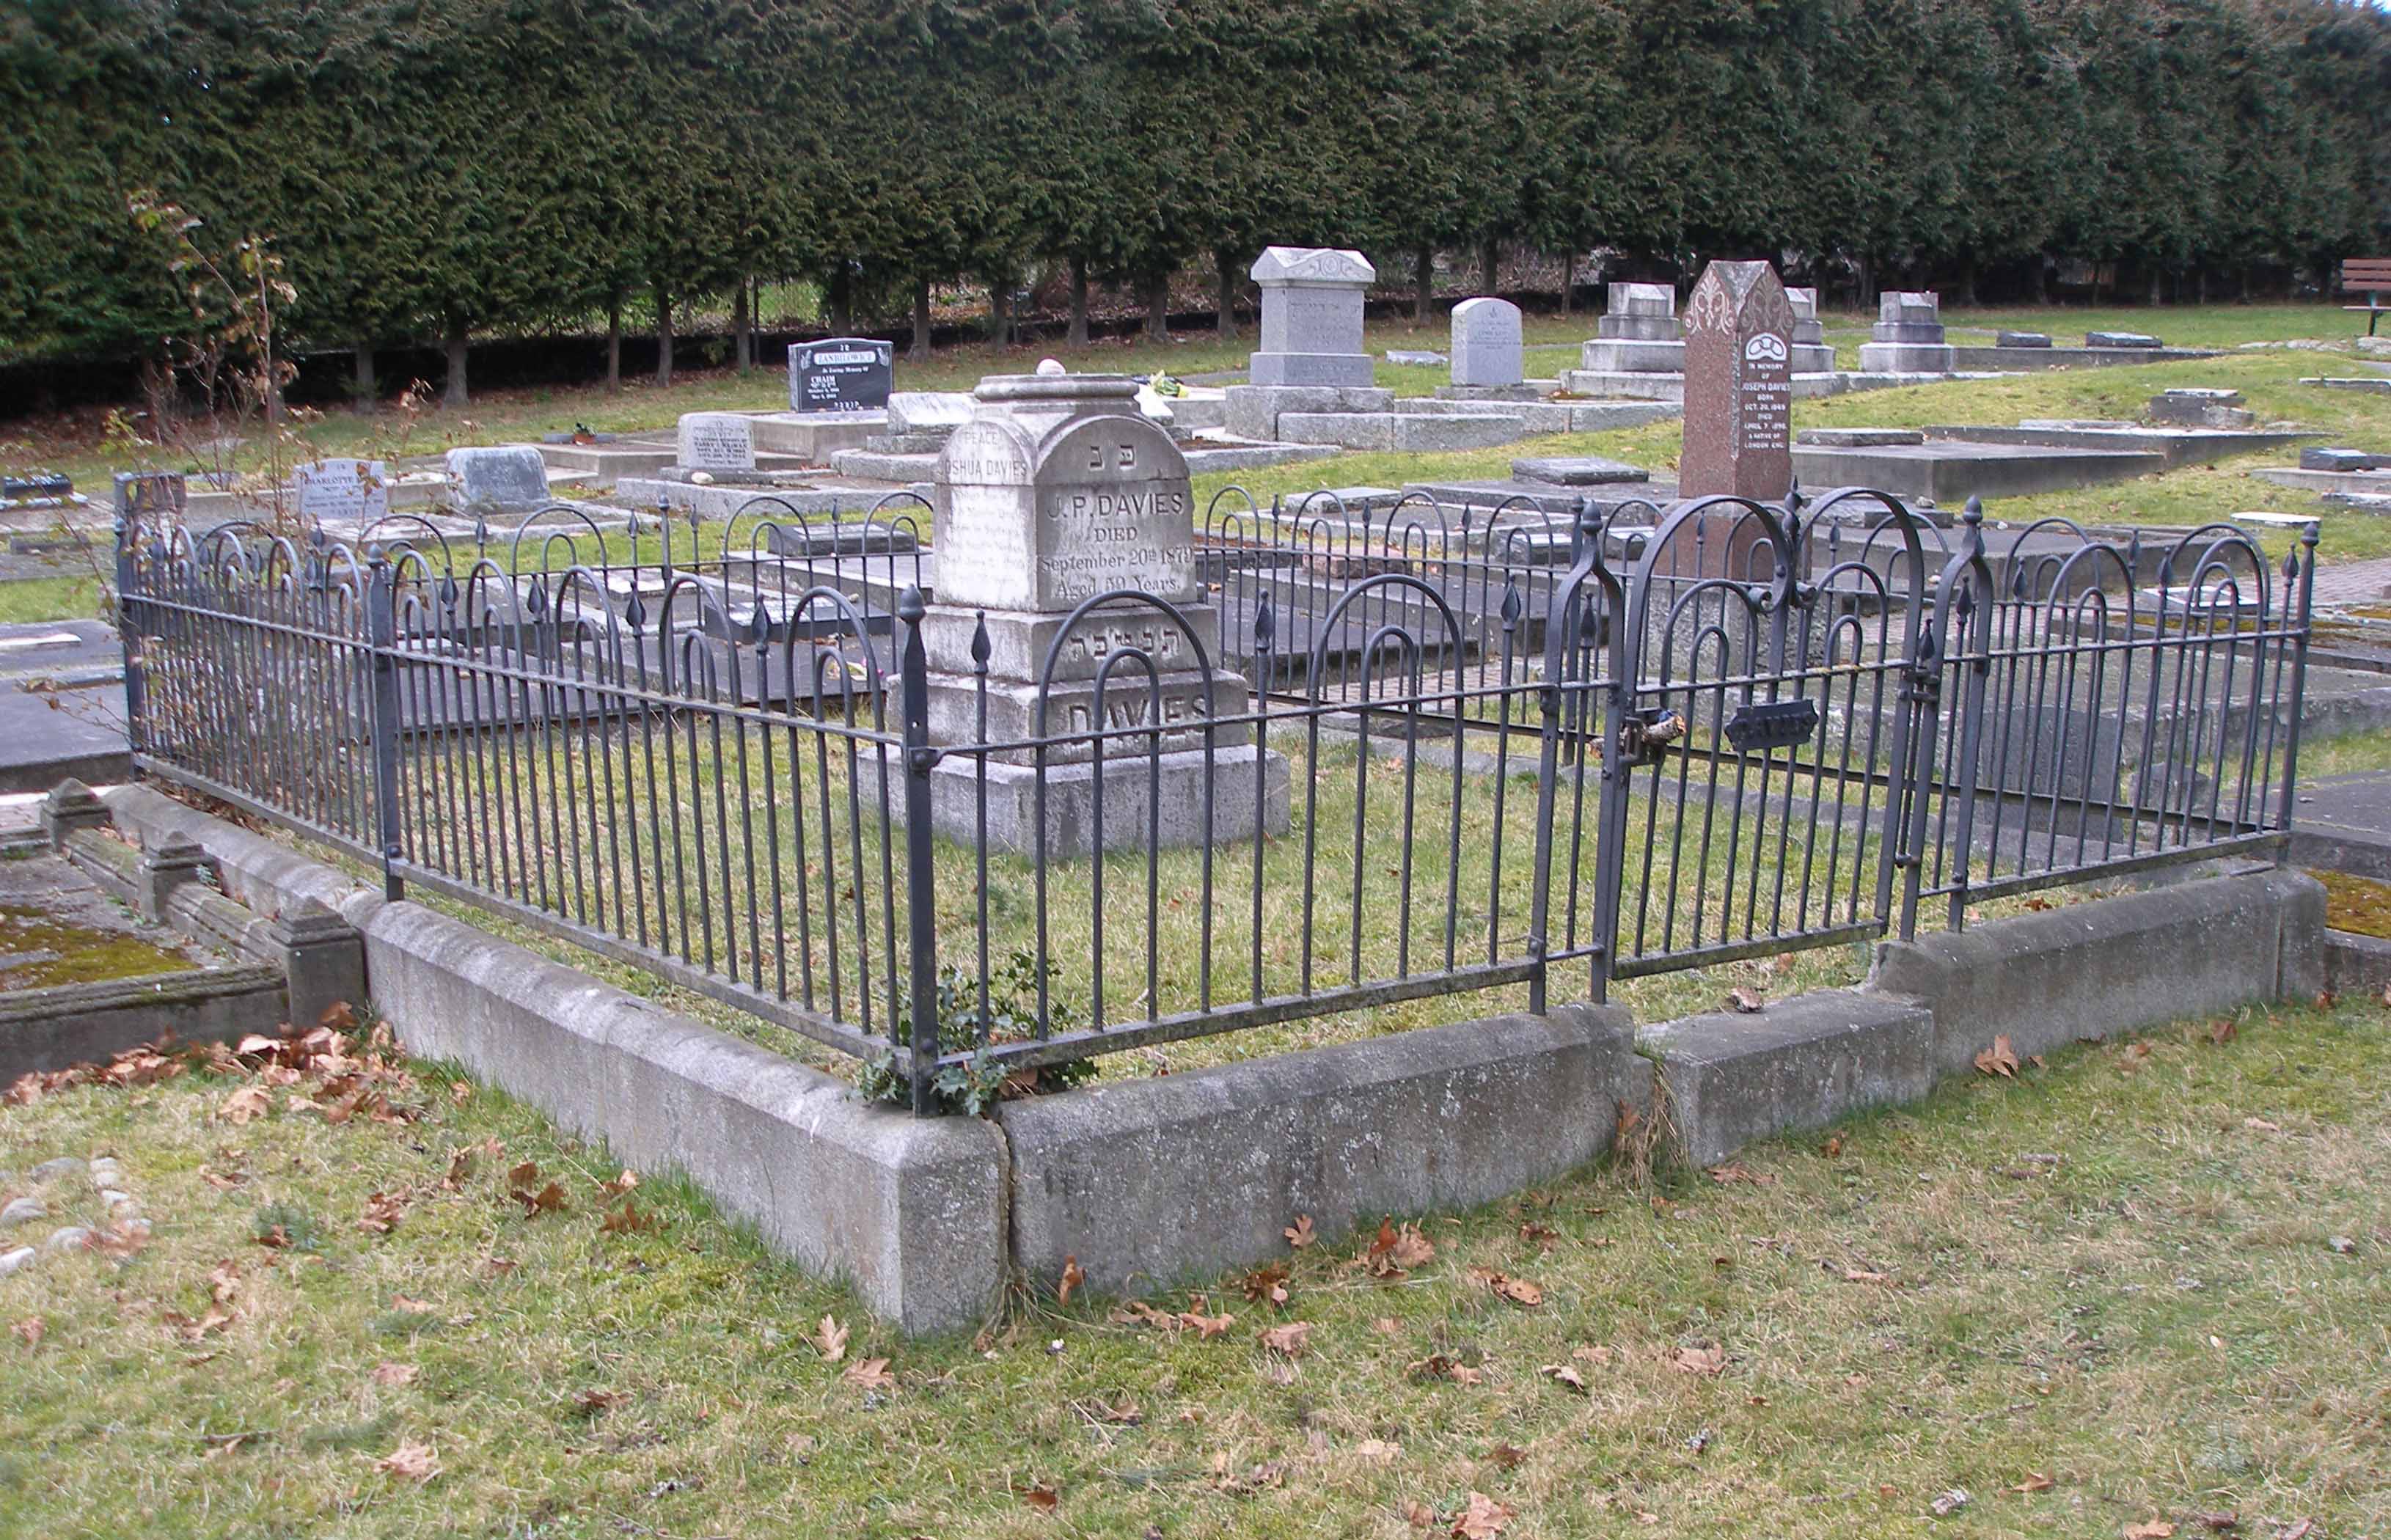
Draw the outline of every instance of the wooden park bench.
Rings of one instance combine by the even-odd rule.
[[[2362,305],[2344,305],[2345,310],[2363,311],[2369,315],[2368,336],[2374,336],[2377,319],[2390,308],[2382,304],[2385,291],[2391,291],[2391,258],[2354,258],[2344,261],[2340,268],[2339,288],[2345,293],[2367,291],[2368,303]]]

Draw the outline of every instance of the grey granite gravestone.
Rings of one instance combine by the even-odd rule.
[[[1678,480],[1682,498],[1730,494],[1769,503],[1782,500],[1791,488],[1791,338],[1796,317],[1772,265],[1764,262],[1712,262],[1688,298],[1686,313],[1686,409]]]
[[[2161,340],[2153,335],[2121,331],[2087,331],[2086,338],[2087,348],[2156,349],[2163,347]]]
[[[349,458],[333,458],[303,463],[293,468],[289,478],[294,510],[304,519],[317,523],[345,522],[368,523],[388,513],[390,474],[386,463]]]
[[[1823,342],[1823,325],[1818,317],[1818,291],[1815,287],[1787,288],[1786,293],[1795,319],[1792,339],[1792,367],[1795,373],[1818,373],[1834,371],[1835,364],[1834,349]]]
[[[1248,272],[1260,290],[1260,349],[1249,357],[1248,382],[1255,385],[1370,387],[1374,377],[1372,362],[1363,346],[1364,298],[1376,278],[1375,266],[1357,250],[1267,247]]]
[[[2195,428],[2231,429],[2248,428],[2255,422],[2255,414],[2243,407],[2244,396],[2238,391],[2222,388],[2174,388],[2151,397],[2147,413],[2154,422]]]
[[[1451,382],[1455,386],[1505,387],[1520,385],[1524,378],[1521,314],[1517,305],[1498,298],[1476,297],[1458,303],[1451,313]]]
[[[1597,336],[1581,346],[1581,368],[1590,371],[1683,373],[1684,345],[1676,314],[1674,287],[1665,284],[1614,282],[1608,287],[1606,313],[1597,319]]]
[[[984,799],[990,847],[1035,856],[1042,815],[1048,860],[1146,846],[1148,810],[1158,817],[1158,843],[1174,848],[1286,829],[1287,766],[1243,727],[1206,725],[1246,710],[1247,681],[1220,666],[1220,618],[1198,576],[1194,550],[1195,502],[1183,456],[1165,431],[1138,413],[1134,377],[1021,375],[985,378],[974,395],[976,414],[948,439],[932,484],[939,591],[919,621],[928,667],[930,738],[941,745],[1048,740],[1047,746],[945,756],[933,771],[933,817],[941,833],[974,838]],[[1073,621],[1078,605],[1126,591],[1142,598],[1105,604]],[[1098,781],[1103,784],[1104,829],[1095,826]],[[985,690],[977,647],[985,627]]]
[[[681,414],[678,422],[678,465],[686,470],[733,472],[754,471],[756,464],[752,421],[744,415],[727,412],[696,412]]]
[[[2049,349],[2054,344],[2049,333],[2003,330],[1997,332],[1996,343],[1997,347]]]
[[[1872,330],[1872,342],[1861,345],[1861,371],[1874,373],[1951,372],[1955,357],[1939,317],[1939,295],[1930,291],[1888,291],[1880,294],[1880,317]]]
[[[495,446],[459,448],[448,450],[444,459],[453,505],[472,512],[514,512],[534,511],[551,500],[543,459],[537,448],[524,444]]]
[[[799,413],[878,411],[888,404],[893,383],[893,344],[882,339],[836,338],[790,344],[787,355],[789,409]]]

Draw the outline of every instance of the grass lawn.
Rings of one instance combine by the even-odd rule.
[[[607,1230],[614,1163],[500,1094],[453,1086],[435,1066],[388,1094],[407,1121],[272,1109],[236,1123],[246,1077],[198,1074],[130,1091],[81,1088],[0,1108],[0,1164],[114,1154],[156,1234],[134,1255],[51,1257],[1,1283],[0,1510],[24,1534],[1403,1536],[1450,1534],[1477,1495],[1516,1516],[1477,1533],[2111,1536],[2158,1521],[2187,1535],[2229,1512],[2241,1535],[2359,1535],[2385,1527],[2391,1196],[2374,1177],[2391,1134],[2391,1016],[2372,1003],[2245,1014],[2226,1042],[2205,1021],[1944,1089],[1922,1106],[1754,1149],[1717,1173],[1590,1171],[1477,1213],[1415,1215],[1436,1254],[1391,1286],[1355,1268],[1358,1242],[1321,1243],[1291,1255],[1286,1306],[1248,1303],[1234,1277],[1156,1303],[1234,1319],[1217,1336],[1145,1327],[1035,1278],[977,1338],[902,1341],[834,1288],[800,1277],[676,1181],[650,1179],[629,1196],[653,1227]],[[527,1159],[564,1206],[526,1219],[505,1173]],[[57,1223],[98,1217],[72,1178],[48,1189]],[[1479,1269],[1537,1286],[1533,1308],[1499,1299]],[[1307,1325],[1293,1357],[1263,1346],[1265,1329]],[[835,1363],[814,1342],[826,1315],[849,1334]],[[1929,1507],[1957,1488],[1967,1503],[1942,1520]]]

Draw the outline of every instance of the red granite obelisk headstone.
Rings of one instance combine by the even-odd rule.
[[[1685,410],[1679,475],[1679,494],[1686,498],[1728,493],[1770,504],[1779,502],[1791,491],[1791,345],[1795,318],[1783,286],[1770,263],[1712,262],[1696,285],[1685,307]],[[1706,516],[1701,575],[1746,575],[1746,553],[1758,531],[1733,512]],[[1691,550],[1673,553],[1672,569],[1687,572]]]

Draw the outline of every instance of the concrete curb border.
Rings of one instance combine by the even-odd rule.
[[[1504,1016],[1004,1105],[993,1119],[923,1119],[859,1101],[846,1084],[407,900],[391,902],[324,866],[137,785],[110,794],[110,812],[149,842],[177,835],[204,848],[231,894],[265,912],[311,900],[337,911],[363,934],[370,997],[412,1051],[451,1058],[645,1170],[678,1169],[809,1271],[847,1280],[872,1310],[913,1333],[963,1329],[985,1318],[1016,1275],[1049,1281],[1075,1256],[1093,1290],[1139,1293],[1285,1255],[1282,1226],[1307,1213],[1324,1239],[1394,1216],[1485,1204],[1604,1157],[1625,1107],[1644,1113],[1693,1164],[1711,1165],[1749,1142],[1923,1095],[1939,1075],[1972,1073],[1973,1053],[2006,1034],[2021,1055],[2150,1024],[2320,989],[2325,967],[2322,888],[2303,874],[2277,869],[2188,882],[1881,947],[1868,984],[1773,1003],[1756,1014],[1699,1016],[1635,1031],[1619,1007],[1562,1005],[1544,1016]]]

